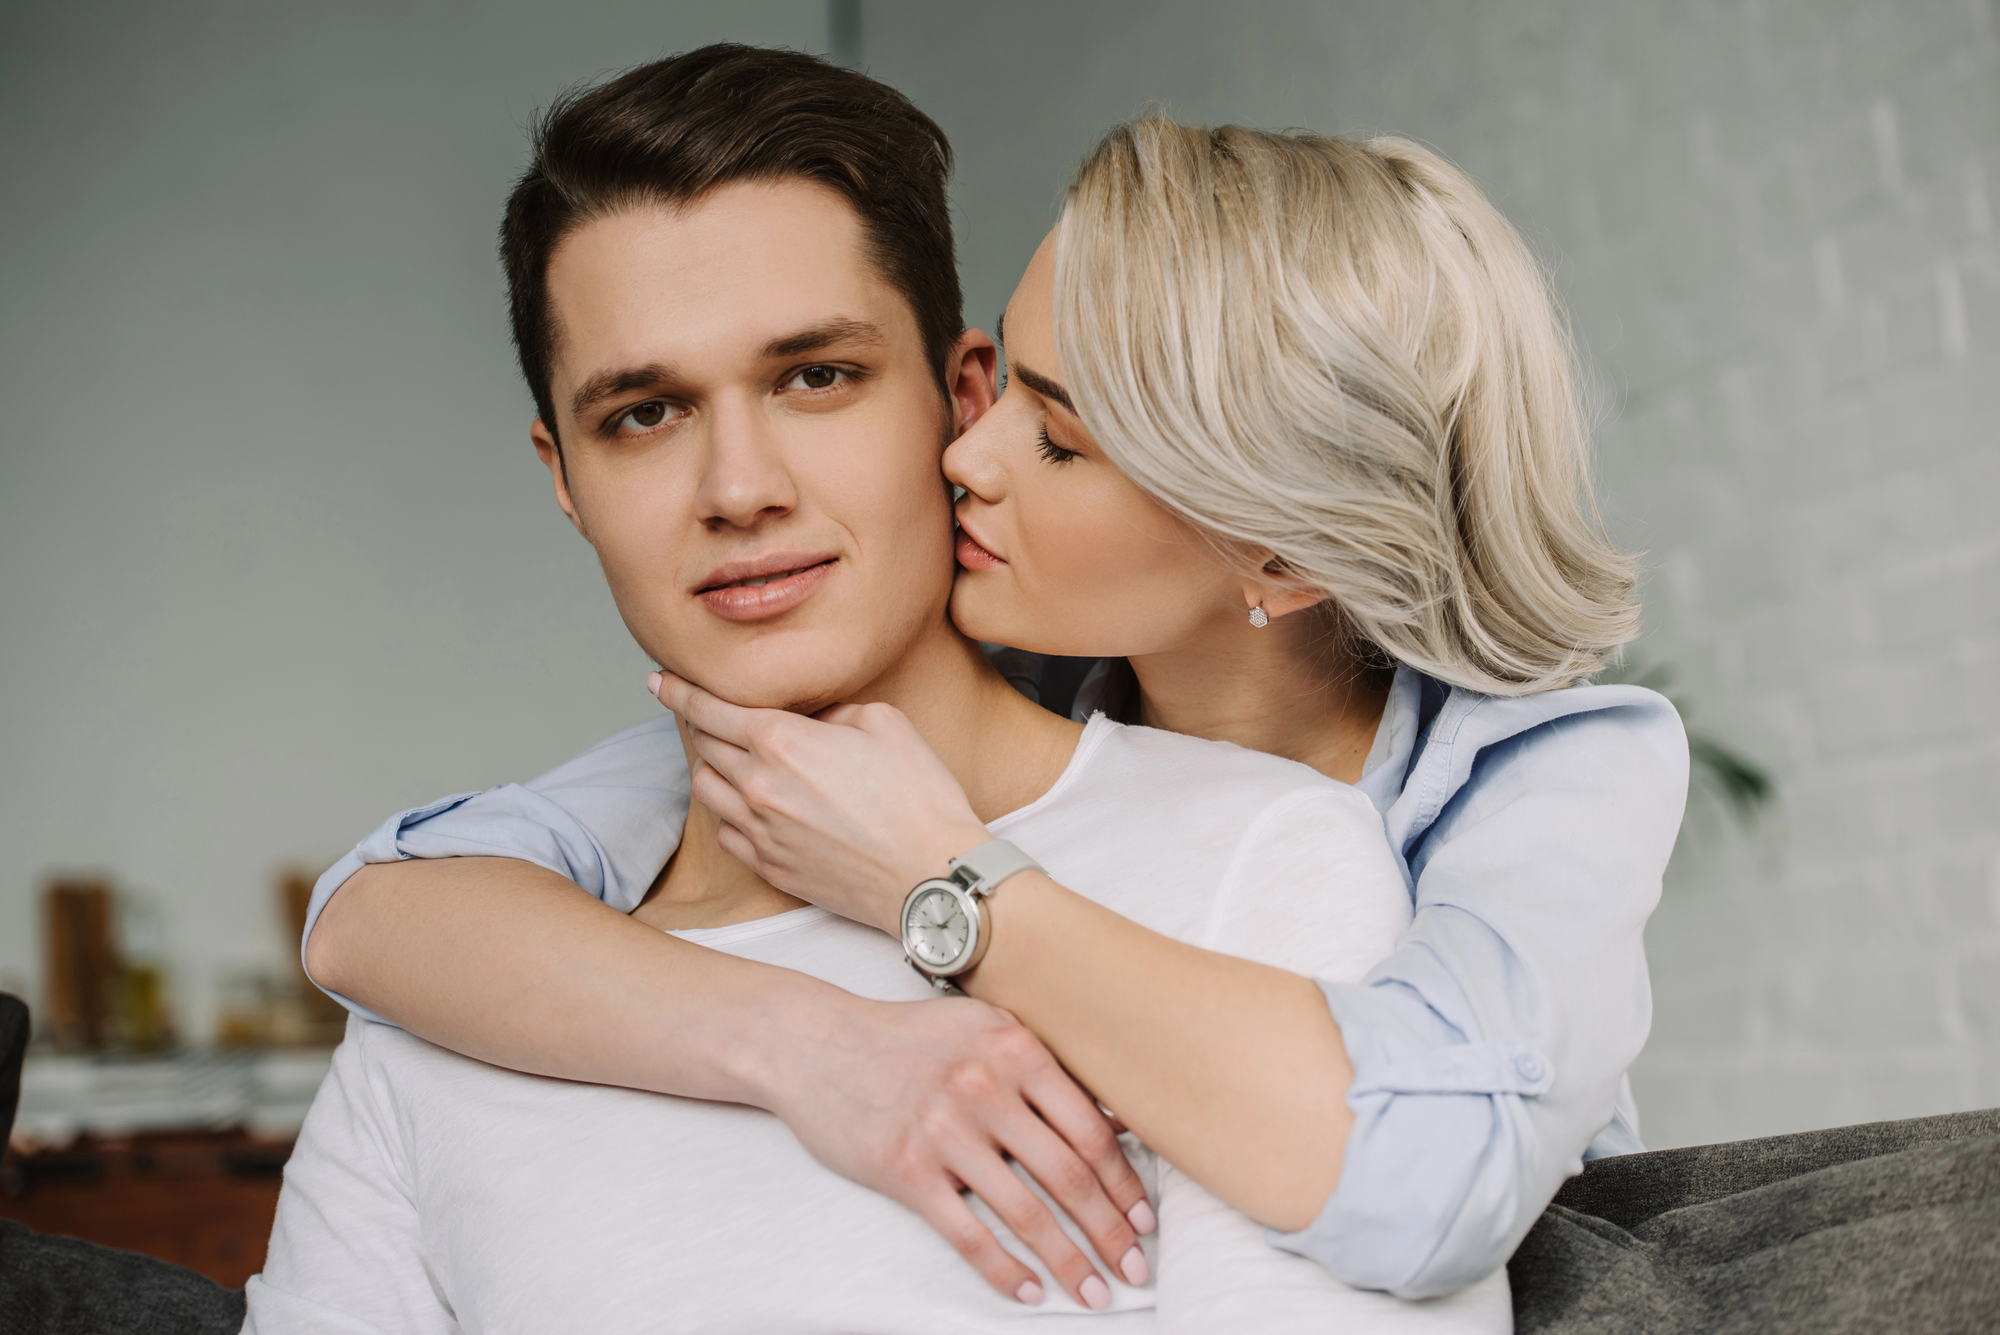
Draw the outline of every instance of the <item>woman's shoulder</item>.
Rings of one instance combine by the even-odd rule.
[[[687,776],[686,760],[674,716],[662,710],[657,716],[612,735],[523,785],[536,792],[582,787],[685,788]]]
[[[1584,684],[1518,697],[1497,697],[1452,687],[1426,731],[1423,760],[1467,771],[1482,753],[1497,747],[1528,754],[1542,761],[1648,763],[1685,771],[1687,748],[1684,726],[1673,704],[1655,691],[1628,684]]]
[[[1518,697],[1489,696],[1419,677],[1417,717],[1406,724],[1413,738],[1385,775],[1364,780],[1387,814],[1392,834],[1401,843],[1421,833],[1451,804],[1508,805],[1516,795],[1567,795],[1608,815],[1626,807],[1636,816],[1651,811],[1676,826],[1687,786],[1688,753],[1684,727],[1672,703],[1654,691],[1631,685],[1580,685]]]

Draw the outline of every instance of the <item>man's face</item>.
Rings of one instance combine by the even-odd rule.
[[[836,193],[800,181],[726,186],[682,211],[639,205],[586,224],[556,250],[548,274],[558,338],[552,383],[565,467],[540,421],[533,433],[565,511],[596,550],[625,623],[640,645],[667,669],[745,705],[811,708],[852,696],[898,662],[923,635],[952,635],[945,613],[953,575],[951,498],[938,470],[939,449],[954,428],[907,303],[868,263],[856,214]]]

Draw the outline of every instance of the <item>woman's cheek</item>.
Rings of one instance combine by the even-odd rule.
[[[1036,562],[1035,578],[1028,582],[1041,616],[1060,620],[1065,632],[1087,635],[1132,605],[1145,579],[1128,531],[1117,515],[1104,516],[1079,514],[1063,535],[1052,534],[1034,545],[1037,555],[1046,559]]]

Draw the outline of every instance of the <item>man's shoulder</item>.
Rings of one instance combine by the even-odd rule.
[[[615,1088],[534,1075],[483,1062],[433,1043],[396,1026],[353,1016],[333,1062],[350,1080],[359,1079],[371,1092],[384,1114],[393,1116],[408,1131],[421,1126],[461,1126],[484,1115],[482,1110],[550,1103],[561,1107],[615,1102]]]
[[[1334,806],[1358,804],[1373,811],[1366,797],[1350,785],[1339,782],[1302,763],[1224,741],[1205,739],[1143,726],[1114,724],[1100,718],[1092,723],[1105,731],[1091,758],[1091,779],[1119,784],[1158,803],[1215,809],[1255,810],[1293,801],[1321,802]]]

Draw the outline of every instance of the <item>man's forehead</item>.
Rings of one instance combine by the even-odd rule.
[[[887,341],[915,335],[913,315],[872,261],[853,210],[835,192],[800,181],[730,185],[684,208],[642,204],[592,220],[563,242],[549,267],[550,310],[556,336],[555,379],[575,383],[613,366],[660,360],[711,365],[768,356],[813,331],[839,326],[876,328]]]

